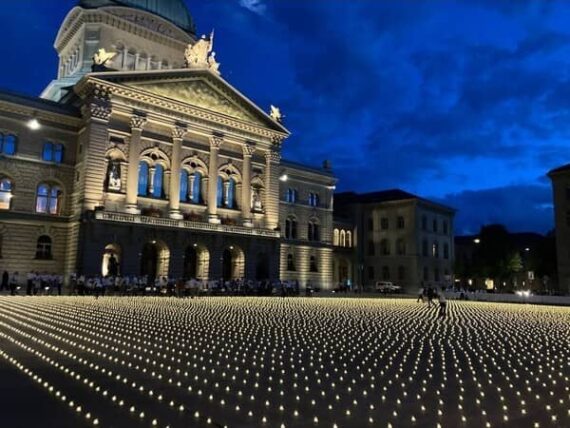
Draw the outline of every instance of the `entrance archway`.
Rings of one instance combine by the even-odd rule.
[[[115,276],[120,275],[121,249],[119,245],[114,243],[106,245],[103,254],[101,269],[101,273],[103,277],[108,276]]]
[[[222,256],[222,276],[224,280],[229,280],[241,278],[245,277],[245,256],[243,250],[240,248],[235,246],[231,246],[224,249]]]
[[[168,274],[170,252],[166,244],[160,241],[152,241],[145,244],[142,249],[141,256],[141,262],[140,275],[147,275],[151,280],[159,276],[167,276]]]
[[[269,258],[267,254],[263,253],[258,253],[256,259],[256,263],[255,280],[264,280],[269,278]]]
[[[208,279],[209,269],[209,261],[210,257],[208,249],[204,246],[199,244],[192,244],[186,248],[184,258],[184,278]]]

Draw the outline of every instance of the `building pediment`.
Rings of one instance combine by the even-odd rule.
[[[153,96],[164,98],[190,105],[249,123],[268,128],[281,132],[290,133],[279,123],[274,120],[236,89],[223,79],[206,70],[170,70],[166,71],[146,72],[135,72],[131,73],[119,72],[96,73],[91,75],[100,79],[109,81],[142,91]]]

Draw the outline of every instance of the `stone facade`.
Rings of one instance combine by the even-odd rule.
[[[315,169],[281,161],[281,147],[289,133],[278,120],[267,115],[221,77],[208,69],[181,68],[185,47],[196,39],[162,18],[134,8],[127,12],[161,21],[160,30],[147,20],[125,18],[125,7],[74,8],[66,18],[57,37],[56,48],[60,56],[59,78],[46,89],[44,97],[59,102],[0,94],[0,131],[18,141],[13,152],[9,147],[0,158],[1,201],[7,200],[0,210],[0,245],[3,269],[23,271],[34,270],[59,273],[68,277],[70,273],[107,274],[111,255],[118,261],[118,270],[122,275],[140,274],[223,278],[296,279],[303,285],[309,280],[323,287],[330,287],[332,255],[331,237],[333,188],[336,180],[330,171]],[[115,69],[89,73],[92,53],[101,48],[117,52],[119,42],[124,46],[135,46],[147,56],[154,52],[164,55],[169,66],[122,66]],[[286,234],[286,217],[295,217],[299,236],[294,238]],[[71,46],[77,46],[77,66],[67,67]],[[300,196],[296,202],[286,202],[289,186],[297,188]],[[295,270],[287,270],[287,255],[292,253],[297,260]],[[72,92],[61,90],[72,81]],[[29,123],[35,118],[40,128]],[[316,270],[310,260],[316,260]]]
[[[400,190],[389,190],[365,194],[346,193],[338,194],[335,200],[337,217],[333,231],[333,243],[335,250],[333,278],[337,281],[344,281],[349,279],[354,283],[367,289],[372,289],[377,281],[389,281],[401,286],[406,292],[415,292],[421,284],[439,287],[450,285],[452,280],[454,255],[453,238],[453,221],[455,210]]]

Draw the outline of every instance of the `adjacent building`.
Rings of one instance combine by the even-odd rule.
[[[54,43],[60,59],[57,77],[38,99],[0,92],[0,261],[3,270],[26,272],[30,270],[63,274],[67,278],[73,271],[87,274],[162,275],[210,278],[295,279],[326,287],[332,283],[332,224],[333,192],[337,181],[329,167],[316,169],[281,160],[281,148],[289,134],[276,107],[268,115],[222,77],[213,49],[214,35],[197,37],[192,19],[182,0],[82,0],[67,14]]]
[[[335,198],[335,227],[333,231],[333,244],[335,248],[333,278],[338,281],[349,279],[353,282],[366,288],[372,288],[377,281],[390,281],[402,286],[407,292],[415,292],[420,285],[440,287],[450,285],[452,281],[454,254],[453,225],[455,210],[448,207],[401,190],[397,189],[361,194],[350,192],[337,194]]]
[[[566,294],[570,292],[570,164],[568,164],[551,170],[548,175],[552,182],[554,209],[554,218],[556,242],[557,268],[558,282],[559,291]]]

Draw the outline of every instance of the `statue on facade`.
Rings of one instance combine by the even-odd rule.
[[[119,162],[111,162],[109,166],[108,175],[108,190],[120,191],[121,189],[120,166]]]
[[[261,195],[259,186],[254,186],[252,189],[252,208],[254,212],[262,212],[263,210],[261,199]]]
[[[92,71],[96,72],[97,71],[108,71],[107,63],[111,60],[116,56],[116,52],[107,52],[104,48],[100,48],[93,56],[93,60]]]
[[[220,64],[215,58],[215,52],[213,52],[214,31],[212,31],[208,39],[204,34],[195,44],[189,44],[185,52],[186,67],[191,68],[205,68],[217,74],[220,74],[219,70]]]
[[[282,120],[284,116],[281,112],[279,108],[273,105],[271,105],[270,108],[270,114],[269,114],[272,119],[280,123]]]
[[[114,254],[112,252],[109,257],[108,264],[108,275],[114,277],[118,275],[118,263],[116,258]]]

